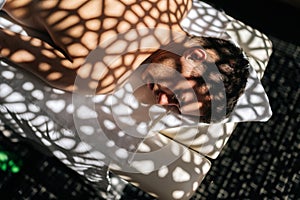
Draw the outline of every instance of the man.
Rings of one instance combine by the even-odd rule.
[[[200,120],[206,122],[215,121],[219,121],[230,115],[234,108],[238,99],[244,91],[249,73],[249,63],[241,49],[231,42],[226,40],[208,37],[191,37],[182,44],[170,45],[161,50],[159,50],[148,58],[144,63],[148,63],[142,75],[145,85],[136,90],[135,95],[140,100],[146,103],[153,104],[159,104],[173,111],[192,116],[200,116]]]
[[[148,87],[147,91],[153,91],[152,99],[154,104],[160,104],[172,109],[181,107],[179,112],[199,116],[206,120],[211,117],[211,106],[212,100],[227,98],[227,106],[223,105],[227,115],[232,109],[244,88],[248,74],[247,62],[244,58],[241,50],[226,42],[215,38],[206,38],[202,37],[190,39],[187,33],[181,28],[179,23],[186,15],[191,7],[191,0],[160,0],[142,1],[96,0],[92,1],[86,0],[77,1],[67,0],[61,1],[7,0],[3,9],[9,16],[28,30],[29,36],[21,36],[5,30],[0,30],[0,56],[31,72],[53,87],[68,91],[100,94],[113,92],[126,78],[144,62],[152,62],[143,74],[144,80],[150,77],[154,80],[147,83]],[[212,94],[211,88],[222,81],[225,85],[226,94]],[[168,84],[155,84],[163,80],[172,80],[175,71],[179,72],[186,81],[172,81]],[[216,65],[220,72],[210,70],[212,65]],[[151,99],[146,91],[145,95],[139,94],[141,100],[143,96]],[[179,90],[184,96],[177,95]],[[192,92],[187,92],[188,88],[192,88]],[[169,50],[158,50],[163,48],[169,48]],[[165,54],[162,59],[160,54]],[[170,73],[169,69],[175,69]]]

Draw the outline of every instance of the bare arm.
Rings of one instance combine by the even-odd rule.
[[[135,69],[149,56],[163,44],[172,40],[172,33],[154,35],[152,31],[147,34],[141,34],[138,30],[149,28],[157,28],[184,33],[179,25],[180,21],[187,13],[191,5],[191,0],[153,0],[145,1],[133,0],[129,1],[111,0],[79,0],[75,1],[71,0],[52,0],[36,1],[8,0],[4,8],[7,13],[22,24],[29,27],[49,35],[55,45],[59,47],[66,57],[64,57],[59,51],[53,53],[58,56],[47,62],[48,57],[44,55],[38,56],[41,49],[48,48],[49,51],[55,51],[55,48],[50,49],[43,41],[41,46],[33,46],[29,43],[22,44],[15,42],[18,47],[13,47],[13,44],[6,44],[8,49],[12,51],[23,48],[32,53],[37,59],[20,65],[35,74],[53,86],[66,90],[74,90],[73,85],[76,77],[85,80],[86,87],[81,88],[82,90],[89,89],[95,90],[99,93],[104,93],[111,92],[114,88],[117,82],[130,71]],[[101,64],[93,63],[86,64],[86,57],[90,55],[97,47],[102,52],[98,59]],[[51,71],[42,71],[39,68],[40,63],[51,63]],[[62,77],[54,81],[48,78],[51,72],[56,72],[61,73]],[[14,36],[5,34],[5,37],[14,37],[14,41],[27,40],[24,37]],[[112,39],[111,43],[108,47],[106,41]],[[124,37],[129,30],[136,30],[131,32]],[[110,62],[113,55],[114,62]],[[166,41],[166,35],[170,38]],[[152,48],[147,47],[151,44]]]
[[[10,31],[6,30],[0,28],[0,59],[7,60],[29,71],[37,76],[43,80],[47,80],[47,81],[51,86],[69,91],[73,90],[73,83],[76,76],[76,71],[71,69],[72,63],[59,51],[55,49],[51,46],[45,42],[39,39],[28,36],[21,35]],[[60,66],[58,67],[52,67],[54,66]]]

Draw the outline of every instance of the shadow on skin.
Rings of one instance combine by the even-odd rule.
[[[188,9],[191,4],[189,0],[174,1],[170,0],[160,1],[127,1],[107,0],[91,1],[87,0],[75,1],[42,1],[37,3],[33,1],[12,1],[8,0],[3,9],[14,19],[27,29],[39,33],[28,36],[21,36],[6,30],[0,30],[2,51],[1,55],[34,74],[44,81],[54,87],[68,91],[100,93],[108,93],[113,91],[118,81],[123,81],[128,72],[135,69],[150,55],[162,45],[175,37],[171,30],[175,30],[185,35],[184,31],[180,28],[179,23],[186,14]],[[162,28],[167,32],[167,36],[151,31],[142,29]],[[97,48],[97,60],[90,61],[85,59]],[[75,79],[79,79],[81,85],[74,85]],[[32,38],[39,34],[39,38]]]

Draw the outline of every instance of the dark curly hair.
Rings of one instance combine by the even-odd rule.
[[[214,105],[216,108],[213,112],[217,112],[212,115],[212,109],[213,110],[211,106],[212,102],[208,102],[205,111],[205,116],[202,117],[201,121],[208,122],[213,121],[217,121],[221,120],[225,117],[228,117],[233,110],[239,98],[244,91],[249,75],[249,62],[242,48],[239,47],[229,40],[211,37],[204,37],[192,36],[185,42],[184,46],[188,48],[200,46],[199,47],[205,50],[211,50],[217,53],[218,57],[215,63],[211,63],[207,62],[203,64],[217,66],[218,70],[224,85],[226,97],[226,99],[219,95],[220,91],[216,90],[216,91],[209,90],[211,101],[214,101]],[[199,82],[211,88],[216,84],[215,80],[210,78],[210,74],[215,73],[215,67],[207,67],[207,69],[203,75],[207,79],[199,79]],[[226,101],[226,106],[222,105]]]

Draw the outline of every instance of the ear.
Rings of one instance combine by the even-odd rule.
[[[186,50],[183,54],[183,56],[187,62],[188,61],[191,64],[195,65],[200,62],[202,62],[206,59],[207,55],[204,49],[197,47],[192,47],[194,48],[190,48]]]

